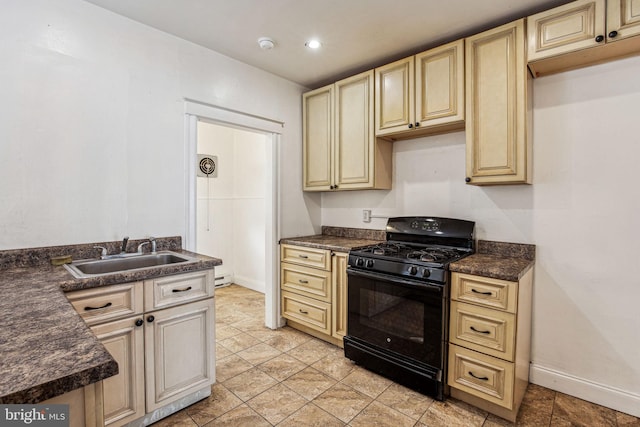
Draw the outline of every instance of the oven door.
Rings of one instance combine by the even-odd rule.
[[[443,328],[446,311],[446,285],[413,280],[348,268],[348,318],[347,335],[353,337],[382,349],[394,352],[430,366],[442,369],[444,365],[443,346],[446,332]]]

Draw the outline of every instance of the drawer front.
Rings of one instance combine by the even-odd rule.
[[[289,264],[285,263],[281,263],[281,286],[283,290],[299,293],[312,298],[316,298],[326,302],[331,302],[331,272],[327,271]]]
[[[481,307],[452,300],[451,307],[450,342],[484,353],[513,362],[514,358],[515,336],[515,316],[510,313]]]
[[[143,282],[135,282],[125,284],[107,286],[70,292],[66,294],[67,297],[76,310],[88,325],[93,325],[116,319],[123,318],[132,315],[143,313]]]
[[[486,307],[507,311],[515,314],[517,306],[518,283],[497,279],[459,273],[452,273],[452,282],[451,299],[476,304]]]
[[[508,409],[513,409],[514,373],[514,364],[460,347],[450,343],[449,350],[449,367],[448,382],[449,386],[463,391]]]
[[[145,311],[149,311],[181,304],[212,296],[214,295],[214,274],[212,269],[176,275],[161,277],[151,280],[144,281],[145,304]]]
[[[291,245],[281,245],[281,262],[286,262],[329,271],[331,267],[331,252],[327,250]]]
[[[330,316],[331,308],[330,304],[288,292],[282,291],[282,315],[286,318],[297,322],[326,334],[331,334]]]

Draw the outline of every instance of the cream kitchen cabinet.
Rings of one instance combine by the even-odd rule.
[[[303,94],[303,191],[324,191],[370,189],[391,189],[392,148],[389,142],[375,139],[373,125],[373,71],[368,71],[337,82],[328,86]]]
[[[514,282],[460,273],[452,273],[449,347],[448,384],[451,388],[451,396],[462,400],[514,422],[528,384],[529,363],[530,357],[532,268],[519,281]]]
[[[347,277],[346,270],[348,254],[321,249],[284,244],[281,247],[281,302],[282,316],[287,319],[288,325],[314,336],[342,347],[342,339],[346,332],[346,323],[347,309],[346,305],[347,291],[346,285]]]
[[[531,183],[531,143],[532,113],[531,78],[527,69],[526,54],[525,23],[522,19],[467,38],[465,42],[466,60],[466,182],[473,185],[514,184]]]
[[[411,138],[429,134],[464,128],[464,40],[459,40],[383,66],[375,69],[375,114],[376,136],[392,139]]]
[[[636,0],[579,0],[527,17],[528,37],[528,59],[530,68],[535,77],[576,68],[634,54],[640,53],[640,8],[640,3]]]
[[[163,417],[175,411],[167,408],[180,409],[176,403],[180,398],[192,403],[210,394],[210,386],[215,380],[214,335],[214,278],[212,270],[204,270],[137,282],[88,289],[67,293],[68,298],[118,364],[119,374],[104,380],[104,422],[106,426],[119,426],[145,419],[158,419],[160,413]]]
[[[39,403],[39,405],[58,404],[68,405],[69,417],[66,421],[69,427],[103,427],[105,424],[103,413],[103,383],[100,381],[71,391]]]

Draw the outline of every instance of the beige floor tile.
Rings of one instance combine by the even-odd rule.
[[[280,335],[282,330],[280,329],[272,329],[268,328],[263,325],[259,328],[255,328],[246,330],[245,332],[250,335],[262,342],[264,342]]]
[[[256,368],[253,368],[224,382],[223,385],[245,402],[261,393],[276,384],[278,382],[268,375]]]
[[[308,367],[291,376],[282,383],[308,400],[312,400],[328,389],[336,383],[336,381],[313,368]]]
[[[341,381],[345,384],[348,385],[372,398],[376,398],[388,388],[392,383],[392,381],[360,367],[357,367]]]
[[[557,416],[553,415],[551,420],[550,427],[575,427],[575,426],[571,421],[561,418]]]
[[[260,343],[241,351],[236,353],[236,354],[250,363],[254,365],[257,365],[267,361],[281,354],[281,352],[265,343]]]
[[[366,407],[372,402],[371,398],[344,384],[338,383],[333,386],[313,400],[313,403],[347,424]]]
[[[553,414],[553,418],[557,417],[568,421],[577,426],[602,427],[615,427],[617,424],[615,411],[562,393],[557,393],[554,403]]]
[[[332,353],[315,362],[311,366],[331,377],[337,380],[341,380],[353,371],[356,367],[355,363],[343,356],[336,356],[336,354],[332,352]]]
[[[275,425],[289,416],[309,402],[307,400],[292,390],[282,384],[278,384],[251,399],[247,403],[251,408],[271,423]]]
[[[229,325],[217,325],[216,328],[215,334],[216,341],[221,341],[228,338],[238,335],[242,333],[242,331]]]
[[[278,427],[341,427],[345,425],[344,423],[312,403],[309,403],[293,414],[278,425]]]
[[[393,383],[375,400],[386,405],[418,421],[434,401],[434,399],[417,392],[409,389],[398,384]]]
[[[286,354],[280,354],[280,355],[269,360],[257,366],[257,368],[279,381],[283,381],[298,372],[307,367],[304,363]]]
[[[216,361],[216,381],[223,382],[232,378],[254,367],[253,365],[233,353],[232,355]]]
[[[314,338],[286,352],[289,353],[288,354],[309,365],[317,361],[326,356],[330,353],[330,348],[332,345]]]
[[[481,427],[512,427],[516,426],[516,424],[492,414],[489,414],[484,423]],[[543,424],[537,424],[536,427],[544,427],[548,426],[550,421],[550,416],[549,421]]]
[[[271,346],[283,352],[288,351],[313,339],[312,337],[308,335],[298,331],[296,331],[288,327],[284,327],[286,328],[282,328],[281,333],[273,337],[266,340],[265,342]]]
[[[207,423],[242,404],[242,401],[224,386],[218,383],[212,387],[212,395],[205,399],[187,408],[186,411],[198,425],[203,425]]]
[[[176,413],[153,424],[153,427],[197,427],[197,425],[187,413],[185,410],[183,410]]]
[[[436,401],[431,405],[420,419],[420,425],[431,427],[463,427],[482,426],[488,414],[484,411],[455,399],[448,399],[444,402]]]
[[[546,403],[534,402],[522,402],[517,419],[517,425],[525,427],[533,427],[546,426],[550,425],[551,421],[553,404],[549,407]]]
[[[215,354],[216,360],[218,360],[223,359],[234,354],[234,353],[229,350],[219,343],[216,343],[215,346],[216,352],[216,356]]]
[[[231,351],[235,353],[246,349],[260,343],[260,341],[250,335],[245,333],[240,334],[236,335],[218,342],[226,348]]]
[[[219,417],[209,423],[204,425],[208,427],[221,427],[225,426],[232,427],[269,427],[272,425],[261,416],[245,404],[244,404]]]
[[[616,418],[618,427],[640,427],[640,419],[631,415],[619,412],[616,412]]]
[[[350,426],[355,427],[411,427],[415,425],[416,421],[410,417],[388,407],[376,401],[374,401],[349,423]]]

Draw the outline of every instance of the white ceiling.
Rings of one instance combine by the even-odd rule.
[[[155,28],[190,41],[310,88],[315,88],[339,79],[435,46],[556,5],[566,3],[570,0],[85,0],[91,3]],[[261,50],[257,42],[260,37],[271,37],[276,46],[270,50]],[[320,39],[324,46],[316,52],[305,47],[305,42],[312,37]]]

